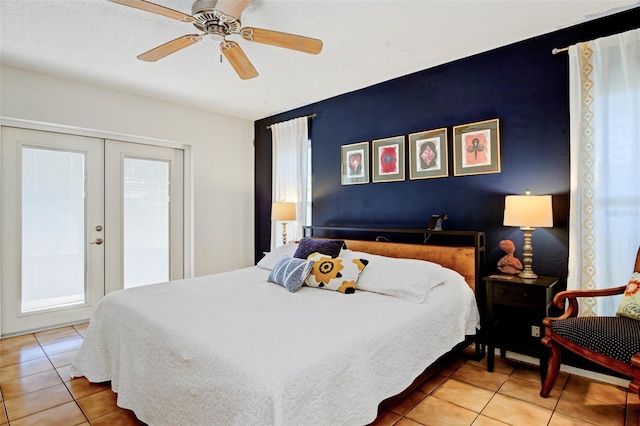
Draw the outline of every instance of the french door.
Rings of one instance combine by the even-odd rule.
[[[106,221],[109,225],[105,235],[109,243],[106,247],[107,265],[105,277],[106,292],[183,278],[184,274],[183,249],[183,151],[177,149],[107,140],[105,152],[105,179]]]
[[[2,215],[1,224],[1,335],[17,333],[86,320],[102,296],[109,291],[183,277],[182,191],[183,173],[182,150],[128,143],[67,134],[3,127],[1,137]]]

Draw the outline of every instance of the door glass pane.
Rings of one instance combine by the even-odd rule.
[[[21,306],[22,312],[26,312],[80,303],[85,303],[85,200],[84,193],[85,157],[83,153],[27,147],[22,147],[22,285]]]
[[[125,157],[124,162],[124,186],[123,190],[124,202],[124,289],[148,284],[169,281],[169,162]]]

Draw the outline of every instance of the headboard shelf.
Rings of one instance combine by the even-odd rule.
[[[412,234],[435,235],[460,236],[472,237],[478,240],[484,248],[484,243],[485,233],[482,231],[456,230],[434,230],[410,228],[390,228],[368,227],[329,226],[303,226],[304,236],[313,236],[316,231],[327,231],[350,232],[365,232],[389,234]]]

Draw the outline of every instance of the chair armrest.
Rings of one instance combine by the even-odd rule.
[[[554,298],[553,302],[555,306],[561,309],[565,308],[565,300],[569,302],[564,313],[560,317],[554,318],[548,318],[552,321],[577,316],[579,312],[579,308],[577,298],[580,297],[600,297],[616,295],[624,293],[626,285],[606,289],[584,290],[568,290],[559,292]]]

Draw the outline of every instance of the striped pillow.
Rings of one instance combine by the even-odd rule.
[[[268,277],[268,281],[278,284],[284,287],[290,292],[296,292],[303,284],[312,269],[314,262],[303,259],[293,258],[289,256],[283,256],[276,264]]]

